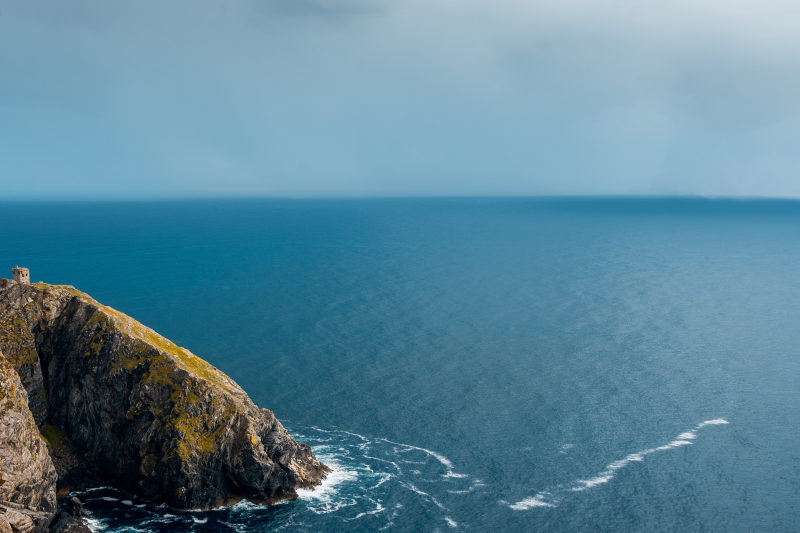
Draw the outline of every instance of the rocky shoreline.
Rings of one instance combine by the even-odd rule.
[[[64,495],[102,482],[153,504],[166,504],[177,509],[209,509],[246,499],[261,504],[296,497],[296,488],[317,486],[330,469],[317,461],[308,445],[295,441],[268,409],[259,409],[233,380],[211,365],[143,325],[70,286],[0,280],[0,499],[0,531],[86,531],[79,501],[67,498],[57,502],[56,493]]]

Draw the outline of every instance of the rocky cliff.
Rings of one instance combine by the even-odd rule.
[[[45,528],[56,510],[56,472],[45,444],[41,438],[28,404],[27,394],[14,368],[0,351],[0,531],[28,531]]]
[[[0,278],[0,347],[27,391],[32,416],[51,448],[59,475],[59,484],[74,488],[97,479],[149,501],[186,509],[209,508],[247,499],[260,503],[296,496],[295,488],[315,486],[322,480],[329,469],[317,461],[308,446],[293,439],[269,410],[256,407],[243,390],[224,373],[124,314],[101,304],[72,287],[40,283],[29,285]]]

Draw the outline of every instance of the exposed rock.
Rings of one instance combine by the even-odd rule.
[[[0,531],[8,531],[14,533],[33,533],[41,531],[45,531],[44,527],[34,522],[33,518],[27,514],[13,509],[2,509],[2,514],[0,514]]]
[[[0,525],[0,532],[7,526],[13,531],[25,531],[44,530],[56,509],[56,472],[28,405],[27,394],[14,368],[0,351]]]
[[[71,497],[61,502],[61,510],[52,520],[50,524],[49,533],[91,533],[91,531],[82,518],[88,518],[88,514],[85,511],[81,502],[77,497]]]
[[[41,424],[46,416],[46,394],[43,387],[43,381],[35,344],[35,337],[30,331],[26,318],[15,313],[0,317],[0,347],[4,347],[6,359],[11,363],[19,376],[28,394],[28,404],[37,424]]]
[[[51,523],[49,531],[52,533],[91,533],[91,531],[84,521],[79,518],[72,515],[66,511],[62,511],[57,514]]]
[[[81,501],[76,497],[71,497],[65,501],[62,507],[67,513],[75,517],[88,517],[88,515],[84,509]]]
[[[296,442],[268,409],[258,409],[236,382],[206,362],[120,312],[99,303],[72,287],[40,283],[28,285],[0,278],[0,327],[6,328],[0,338],[0,350],[19,355],[14,361],[28,378],[24,385],[43,399],[38,420],[43,434],[51,446],[63,479],[78,483],[77,469],[86,473],[87,465],[93,465],[95,475],[118,488],[155,503],[165,502],[176,508],[211,508],[244,499],[262,503],[296,496],[295,488],[318,485],[329,469],[317,461],[307,444]]]

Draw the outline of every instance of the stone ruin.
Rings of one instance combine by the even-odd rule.
[[[29,269],[24,267],[15,266],[12,270],[13,280],[20,283],[29,284],[30,282],[30,276]]]

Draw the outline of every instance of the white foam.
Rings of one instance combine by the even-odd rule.
[[[552,508],[556,506],[555,503],[552,503],[545,500],[549,493],[541,492],[535,495],[535,496],[527,498],[513,504],[507,504],[512,510],[519,511],[523,511],[535,508]]]
[[[431,497],[428,493],[421,490],[411,483],[404,483],[403,486],[404,486],[413,492],[414,492],[419,495],[426,497]]]
[[[445,507],[439,502],[433,496],[426,492],[421,490],[411,483],[402,483],[402,485],[412,491],[421,496],[425,497],[441,509],[445,509]]]
[[[89,493],[104,490],[114,490],[113,487],[107,486],[101,486],[99,487],[94,487],[86,489],[84,492]]]
[[[401,468],[396,462],[371,456],[365,454],[363,457],[374,460],[387,463],[387,464],[391,464],[398,472],[398,474],[402,474],[402,470]]]
[[[480,480],[475,480],[467,489],[459,490],[448,490],[447,492],[451,494],[468,494],[475,491],[480,488],[486,485]]]
[[[639,462],[643,461],[646,450],[641,452],[633,453],[628,455],[624,458],[620,460],[615,461],[611,463],[607,466],[607,470],[614,471],[623,468],[632,462]]]
[[[598,475],[592,478],[584,480],[582,479],[576,481],[577,485],[570,489],[574,492],[578,492],[598,486],[604,484],[613,479],[614,475],[613,470],[605,470]]]
[[[395,442],[387,439],[379,439],[388,443],[403,447],[407,450],[414,450],[423,452],[434,458],[448,470],[443,476],[444,477],[458,478],[467,477],[466,475],[458,474],[453,471],[453,464],[448,458],[441,454],[431,450],[417,446]]]
[[[682,440],[674,440],[665,445],[663,445],[653,449],[646,450],[649,454],[657,451],[663,451],[679,447],[693,444],[693,441],[689,440]]]
[[[356,433],[343,430],[342,431],[343,433],[356,437],[360,439],[365,442],[368,442],[369,440],[368,438],[362,435]]]
[[[392,474],[384,474],[378,482],[374,485],[368,488],[371,490],[378,488],[386,482],[393,477]]]
[[[455,471],[452,461],[442,454],[426,448],[382,438],[373,438],[336,428],[327,429],[311,426],[302,432],[319,459],[333,469],[320,486],[313,489],[298,489],[299,500],[306,502],[308,510],[317,514],[330,513],[349,506],[354,520],[385,512],[383,520],[393,523],[398,516],[399,505],[386,512],[376,494],[380,493],[384,484],[399,485],[415,494],[427,503],[434,505],[442,511],[441,519],[450,514],[447,508],[437,500],[437,489],[468,489],[469,493],[484,483],[475,481],[470,487],[470,476]],[[412,470],[418,465],[418,470]]]
[[[650,448],[629,454],[623,458],[610,463],[599,473],[595,476],[587,479],[579,479],[566,486],[569,492],[581,492],[607,483],[612,480],[618,471],[631,463],[644,461],[645,457],[651,454],[694,444],[694,440],[697,439],[697,431],[707,426],[730,424],[726,419],[718,418],[717,419],[707,420],[696,425],[694,429],[680,433],[675,439],[666,444],[654,448]],[[514,510],[527,510],[538,507],[555,507],[554,503],[546,500],[545,496],[551,494],[547,491],[542,491],[533,496],[512,504],[500,502]]]
[[[244,533],[248,530],[248,526],[244,524],[236,524],[231,522],[225,521],[221,521],[222,524],[227,526],[238,533],[239,532]]]
[[[350,506],[357,505],[357,500],[352,497],[340,497],[339,492],[340,485],[357,480],[358,472],[344,468],[333,456],[316,455],[320,460],[332,469],[320,485],[313,488],[305,488],[297,489],[298,499],[305,501],[308,505],[308,509],[316,514],[328,514]]]
[[[207,518],[201,519],[195,518],[197,517],[192,516],[191,519],[192,517],[193,522],[199,524],[203,524],[207,523],[208,519]]]
[[[378,502],[372,501],[376,504],[376,509],[359,513],[354,517],[349,520],[356,520],[365,516],[375,515],[381,513],[386,509]]]
[[[88,527],[93,533],[102,531],[106,529],[106,526],[98,520],[94,518],[86,518],[85,521]]]
[[[306,500],[321,500],[330,501],[337,491],[337,486],[343,483],[356,480],[357,478],[357,472],[345,469],[333,459],[319,456],[319,458],[332,469],[319,486],[312,488],[299,488],[296,490],[299,499]]]
[[[134,503],[130,500],[121,500],[121,503],[128,506],[132,506],[133,504]]]
[[[457,528],[458,526],[457,522],[456,522],[451,518],[447,516],[446,515],[445,520],[449,527],[453,528]]]
[[[112,497],[106,496],[104,496],[99,499],[110,502],[115,502],[119,501],[119,499]]]
[[[718,418],[716,419],[708,420],[703,422],[697,426],[698,430],[706,426],[711,425],[722,425],[729,424],[729,423],[726,419]]]

